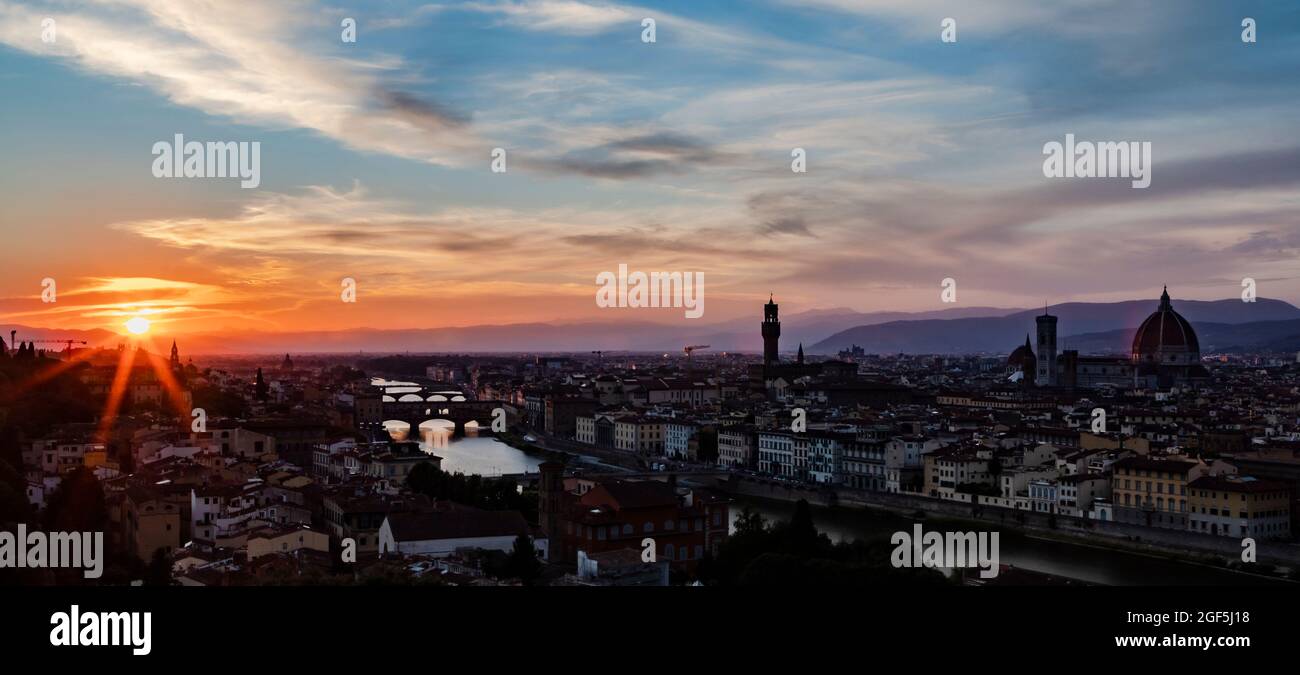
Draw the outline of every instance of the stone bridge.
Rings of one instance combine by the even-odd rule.
[[[395,420],[406,422],[410,425],[411,438],[418,438],[418,428],[422,422],[432,420],[446,420],[455,424],[455,435],[462,435],[468,422],[475,421],[482,430],[490,430],[493,419],[493,411],[498,408],[506,408],[506,403],[498,400],[466,400],[458,401],[382,401],[379,406],[379,414],[377,419],[358,420],[359,424],[365,422],[382,427],[384,422]]]

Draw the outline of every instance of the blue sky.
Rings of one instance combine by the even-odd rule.
[[[702,271],[708,280],[708,321],[755,313],[755,300],[775,289],[791,310],[848,306],[862,311],[937,309],[941,279],[957,278],[961,304],[1004,306],[1155,297],[1167,282],[1176,298],[1236,298],[1243,277],[1257,279],[1260,295],[1300,303],[1300,139],[1300,4],[1289,2],[787,0],[621,4],[559,0],[401,3],[93,1],[0,3],[0,74],[7,96],[0,110],[0,224],[9,243],[0,295],[0,315],[11,322],[88,327],[147,306],[176,330],[403,327],[601,318],[592,300],[595,275],[626,262],[632,269]],[[1063,181],[1042,176],[1042,146],[1069,133],[1082,139],[1151,141],[1155,158],[1151,189],[1095,179]],[[228,180],[159,180],[150,175],[150,147],[176,133],[193,140],[248,140],[262,143],[262,183],[253,191]],[[339,277],[357,277],[366,302],[339,312]],[[51,309],[37,299],[42,277],[58,278],[70,299]],[[1258,21],[1258,43],[1242,44],[1240,23],[1247,15]],[[488,170],[495,146],[509,152],[505,175]],[[957,43],[938,39],[945,16],[957,20]],[[790,172],[790,151],[808,152],[808,172]],[[358,21],[356,43],[339,40],[344,17]],[[641,42],[643,17],[657,20],[657,42]],[[56,19],[57,40],[42,42],[41,19]]]

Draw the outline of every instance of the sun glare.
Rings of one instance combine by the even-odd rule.
[[[143,317],[138,316],[132,318],[125,322],[125,326],[130,333],[137,335],[143,334],[149,330],[150,326],[150,321]]]

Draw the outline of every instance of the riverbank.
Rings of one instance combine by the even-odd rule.
[[[831,536],[851,539],[880,538],[887,540],[893,532],[923,521],[927,527],[952,531],[993,530],[1000,532],[1008,563],[1027,570],[1103,585],[1222,585],[1293,584],[1282,575],[1265,573],[1279,547],[1262,541],[1259,571],[1242,571],[1239,551],[1231,548],[1232,541],[1220,537],[1210,541],[1221,548],[1203,551],[1187,546],[1181,533],[1125,526],[1108,531],[1105,524],[1076,522],[1067,517],[987,507],[907,495],[830,489],[733,475],[728,481],[696,480],[692,483],[724,491],[737,500],[733,519],[743,505],[763,500],[767,514],[775,518],[788,519],[791,504],[803,498],[819,510],[821,520],[832,523]],[[524,441],[522,434],[506,432],[495,437],[515,451],[537,458],[552,459],[602,473],[636,471],[622,453],[606,459],[599,450],[537,435],[537,442]],[[1295,561],[1281,566],[1291,569]],[[1164,535],[1166,542],[1153,538]]]
[[[1094,531],[1054,528],[1017,518],[1015,513],[993,516],[983,509],[984,517],[973,517],[970,512],[936,507],[945,505],[941,500],[916,501],[909,495],[905,503],[866,502],[861,499],[815,499],[821,493],[782,488],[777,497],[735,488],[745,482],[734,480],[718,487],[736,499],[735,513],[746,505],[758,505],[765,514],[788,518],[789,505],[801,498],[807,500],[831,526],[828,534],[846,539],[879,537],[917,522],[947,531],[994,530],[1002,534],[1003,546],[1015,563],[1026,568],[1069,578],[1110,585],[1185,584],[1189,585],[1294,584],[1285,574],[1289,566],[1274,566],[1261,555],[1258,570],[1246,571],[1238,557],[1216,551],[1191,550],[1166,543],[1099,535]],[[893,521],[869,514],[892,513]]]
[[[1066,540],[1053,539],[979,521],[928,514],[921,517],[893,509],[837,506],[812,506],[816,527],[834,541],[862,540],[887,542],[894,532],[910,530],[916,522],[931,531],[956,532],[977,529],[999,531],[1001,562],[1017,568],[1097,585],[1134,586],[1170,585],[1175,586],[1290,586],[1295,583],[1272,576],[1253,574],[1152,553],[1123,550]],[[791,502],[737,496],[732,511],[733,521],[746,506],[753,509],[770,521],[787,520],[793,511]]]
[[[501,442],[527,455],[547,461],[556,461],[570,467],[576,466],[596,471],[634,471],[635,469],[618,464],[609,463],[595,451],[589,452],[584,448],[575,447],[571,448],[562,448],[548,447],[544,438],[540,436],[535,436],[538,440],[534,442],[526,441],[522,435],[512,432],[502,432],[494,436]]]

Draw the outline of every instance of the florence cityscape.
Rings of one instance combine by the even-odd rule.
[[[407,625],[422,605],[456,616],[502,602],[521,614],[588,592],[555,616],[585,621],[630,587],[659,587],[657,611],[707,614],[813,588],[828,606],[975,612],[1049,635],[1021,613],[1031,601],[1079,609],[1060,621],[1088,644],[1129,652],[1276,649],[1300,575],[1300,149],[1295,140],[1300,9],[1294,3],[1061,1],[823,0],[630,4],[589,0],[376,3],[0,0],[0,69],[10,92],[0,111],[0,235],[0,584],[19,593],[17,622],[43,647],[107,647],[135,657],[183,648],[178,619],[198,611],[270,635],[275,615],[247,617],[246,605],[349,608],[359,629],[367,598],[389,598],[387,623]],[[905,617],[863,619],[886,636],[912,640]],[[531,629],[575,637],[561,623],[521,618]]]

